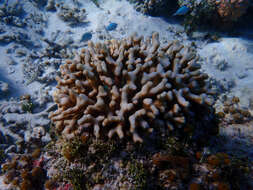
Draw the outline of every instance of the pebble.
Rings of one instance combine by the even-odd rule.
[[[225,71],[228,67],[228,62],[224,59],[217,59],[215,62],[215,66],[218,70],[223,71]]]
[[[13,49],[11,48],[7,48],[6,50],[6,54],[11,54],[13,51]]]
[[[236,74],[239,79],[242,79],[248,76],[247,73],[242,71],[242,72]]]
[[[207,34],[208,33],[195,31],[194,33],[193,31],[191,38],[194,39],[204,39]]]
[[[96,184],[93,188],[92,190],[100,190],[104,189],[104,186],[100,184]]]
[[[235,80],[231,79],[232,80],[227,82],[228,89],[230,89],[236,86]]]
[[[41,126],[33,128],[31,136],[36,139],[39,139],[46,134],[45,129]]]
[[[16,64],[14,60],[10,57],[7,57],[6,62],[8,65],[15,65]]]
[[[61,44],[63,46],[67,46],[73,43],[74,43],[74,41],[72,37],[68,37],[64,38],[64,39]]]
[[[0,92],[4,92],[4,93],[8,92],[9,88],[9,85],[6,83],[2,81],[0,81]]]
[[[49,133],[46,133],[46,135],[44,135],[41,139],[42,142],[47,143],[48,143],[52,140]]]
[[[21,48],[17,48],[15,51],[17,57],[21,57],[26,56],[27,53],[26,50],[25,50]]]

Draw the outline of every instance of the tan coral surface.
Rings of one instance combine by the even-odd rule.
[[[166,47],[160,48],[159,36],[158,33],[154,33],[151,39],[144,39],[135,35],[123,40],[111,40],[104,43],[95,44],[90,41],[87,49],[83,49],[81,55],[73,61],[68,61],[60,67],[61,75],[55,79],[58,81],[57,89],[54,94],[54,100],[58,106],[58,110],[50,114],[50,118],[54,123],[58,132],[62,134],[64,138],[70,139],[77,135],[88,134],[93,135],[97,138],[104,136],[112,137],[117,134],[120,139],[127,136],[132,136],[134,142],[142,142],[143,140],[141,133],[145,132],[150,132],[157,127],[167,127],[171,130],[175,127],[183,127],[187,120],[185,116],[191,113],[192,108],[200,105],[209,105],[213,103],[207,96],[209,93],[208,85],[205,81],[207,75],[200,72],[196,54],[192,48],[181,45],[178,41],[170,42]]]

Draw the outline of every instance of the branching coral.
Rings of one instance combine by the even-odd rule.
[[[199,107],[212,104],[211,99],[206,95],[210,93],[209,86],[205,81],[208,76],[199,71],[200,66],[197,63],[197,56],[192,48],[181,45],[178,41],[170,42],[166,47],[160,48],[159,35],[155,32],[150,39],[143,40],[143,37],[138,37],[135,35],[123,40],[110,40],[103,44],[99,43],[95,44],[89,41],[88,48],[83,50],[81,55],[75,61],[68,61],[60,67],[61,76],[56,78],[58,83],[57,89],[54,93],[54,101],[58,104],[58,109],[49,116],[54,123],[58,132],[62,134],[66,139],[71,139],[75,136],[89,133],[93,133],[96,138],[107,135],[110,138],[117,134],[120,139],[126,136],[132,136],[134,142],[143,142],[141,132],[146,131],[151,132],[154,128],[167,127],[171,130],[175,127],[183,127],[187,121],[187,117],[192,117]]]

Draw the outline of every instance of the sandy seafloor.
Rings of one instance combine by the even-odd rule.
[[[10,155],[21,150],[18,142],[24,141],[28,142],[32,139],[39,139],[46,144],[50,139],[48,132],[50,122],[47,115],[51,108],[54,104],[51,95],[55,87],[54,77],[57,75],[57,67],[65,61],[68,57],[64,58],[63,56],[72,55],[79,52],[83,47],[87,46],[87,41],[82,39],[83,34],[88,33],[92,34],[92,40],[96,42],[114,38],[118,39],[126,37],[136,32],[146,37],[151,36],[152,32],[159,32],[161,42],[164,43],[171,40],[178,40],[185,45],[189,45],[193,42],[195,42],[199,55],[203,58],[202,70],[208,74],[212,79],[214,87],[220,93],[229,97],[236,96],[240,97],[240,105],[253,111],[253,41],[246,38],[250,31],[245,31],[244,37],[228,37],[224,34],[221,34],[221,38],[217,41],[211,42],[203,38],[208,31],[201,32],[197,31],[193,34],[193,38],[189,39],[185,33],[183,28],[179,23],[172,21],[165,21],[164,18],[147,16],[135,11],[133,7],[125,0],[110,0],[100,1],[100,8],[89,0],[78,1],[81,4],[75,4],[76,1],[68,0],[63,2],[69,6],[75,6],[81,9],[85,7],[86,15],[82,23],[72,26],[60,19],[58,15],[59,11],[48,11],[38,5],[35,1],[23,0],[18,3],[22,4],[24,13],[16,15],[17,19],[10,24],[5,23],[1,19],[0,26],[0,127],[0,148]],[[253,146],[250,146],[253,141],[253,125],[251,121],[246,124],[240,126],[240,133],[238,133],[237,126],[228,127],[221,130],[221,133],[232,136],[243,143],[234,145],[241,150],[245,148],[244,153],[252,156],[253,152]],[[30,94],[34,106],[33,113],[23,111],[22,106],[23,102],[19,100],[20,96]],[[106,28],[110,23],[117,23],[117,29],[108,32]],[[228,150],[234,151],[234,146],[227,145]],[[217,101],[217,108],[219,109],[221,101]],[[5,189],[0,182],[0,190]],[[28,24],[22,26],[22,22]],[[13,1],[9,1],[10,6]]]

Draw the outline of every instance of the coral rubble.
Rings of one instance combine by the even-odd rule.
[[[224,102],[223,109],[223,110],[217,113],[220,118],[222,118],[222,122],[224,123],[231,124],[238,124],[245,123],[251,120],[252,120],[252,116],[249,110],[240,106],[239,103],[240,102],[239,98],[234,96],[233,98],[228,99]]]
[[[152,35],[152,40],[148,38],[144,42],[143,37],[138,37],[135,35],[123,40],[110,40],[103,44],[100,43],[96,44],[89,42],[88,48],[83,50],[80,56],[74,61],[68,61],[60,67],[61,75],[55,79],[58,81],[57,89],[54,93],[54,100],[58,106],[58,110],[53,113],[49,116],[54,123],[57,131],[63,135],[66,139],[70,139],[77,135],[81,136],[92,132],[96,138],[107,135],[110,138],[117,134],[120,139],[126,136],[132,136],[134,142],[143,142],[141,132],[145,131],[152,132],[154,128],[165,127],[171,130],[175,128],[181,128],[186,125],[188,118],[194,116],[201,108],[212,104],[212,100],[207,95],[211,93],[209,89],[209,84],[204,81],[209,77],[200,72],[195,51],[190,47],[185,47],[177,41],[168,43],[166,47],[160,48],[159,36],[157,32]]]
[[[79,8],[72,8],[66,5],[61,3],[62,4],[58,4],[55,6],[59,7],[59,11],[58,14],[59,18],[63,20],[63,21],[68,23],[69,25],[73,25],[88,22],[85,20],[86,16],[85,9],[80,10]]]
[[[143,13],[144,14],[153,15],[167,15],[173,11],[177,5],[177,1],[165,0],[127,0],[131,3],[133,3],[136,10]]]

